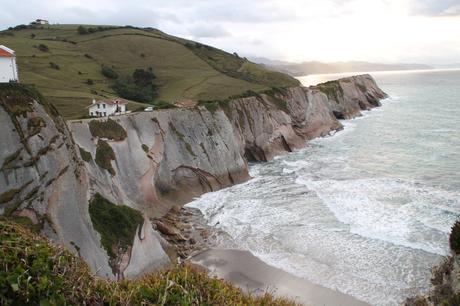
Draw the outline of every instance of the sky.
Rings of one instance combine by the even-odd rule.
[[[158,28],[166,33],[198,41],[249,57],[259,57],[296,62],[315,60],[328,62],[358,60],[385,63],[419,63],[437,65],[441,64],[460,63],[460,0],[251,0],[161,0],[21,0],[17,1],[0,0],[0,29],[27,23],[37,18],[47,19],[52,23],[62,23],[128,25]]]

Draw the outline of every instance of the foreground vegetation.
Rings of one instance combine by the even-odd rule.
[[[460,305],[460,268],[459,264],[460,260],[460,220],[459,218],[452,227],[450,236],[449,237],[449,244],[453,254],[444,259],[444,260],[439,266],[432,268],[432,275],[431,279],[432,287],[427,295],[412,297],[406,300],[405,306],[427,306],[431,305],[454,306]]]
[[[257,297],[247,295],[227,282],[214,278],[209,277],[206,273],[195,267],[184,265],[177,266],[135,280],[111,281],[100,279],[93,276],[84,262],[60,246],[51,245],[45,238],[32,232],[16,223],[2,219],[0,225],[0,305],[292,305],[291,301],[275,298],[268,294]]]
[[[130,100],[129,109],[136,110],[146,106],[138,102],[145,102],[164,107],[166,102],[171,103],[181,99],[204,100],[219,100],[251,90],[259,91],[274,87],[294,86],[300,84],[297,80],[282,73],[271,71],[235,54],[231,54],[212,47],[171,36],[152,28],[64,25],[47,25],[43,26],[21,26],[0,32],[1,43],[16,51],[19,70],[20,81],[24,83],[35,84],[49,102],[53,103],[65,118],[78,118],[88,113],[84,106],[89,105],[92,98],[103,98],[117,96],[122,96]]]

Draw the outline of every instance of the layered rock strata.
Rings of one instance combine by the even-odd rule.
[[[87,205],[96,193],[116,204],[122,203],[141,212],[147,220],[163,216],[173,207],[183,205],[203,193],[217,190],[249,179],[247,161],[268,161],[276,155],[303,147],[309,139],[326,135],[342,127],[338,119],[359,116],[361,111],[380,105],[378,101],[386,96],[369,75],[361,75],[308,88],[302,87],[280,89],[220,103],[206,104],[190,109],[171,109],[113,117],[109,123],[104,119],[93,119],[64,122],[50,105],[36,97],[30,97],[14,90],[0,88],[0,123],[3,131],[0,135],[0,213],[17,216],[25,216],[38,225],[47,236],[79,253],[97,274],[108,277],[134,276],[170,262],[165,250],[167,242],[149,229],[141,225],[131,247],[121,256],[120,267],[110,267],[107,253],[101,246],[101,237],[92,225]]]

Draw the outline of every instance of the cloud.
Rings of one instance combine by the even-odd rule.
[[[458,0],[412,0],[410,5],[411,7],[411,12],[413,15],[434,16],[460,16],[460,6]]]
[[[205,23],[199,23],[189,28],[189,35],[190,35],[194,38],[218,38],[230,36],[230,33],[223,28],[222,26]]]
[[[450,7],[442,12],[441,15],[444,16],[460,16],[460,5],[456,5],[451,7]]]
[[[52,23],[61,23],[123,25],[130,25],[142,27],[155,27],[169,34],[192,39],[232,52],[248,56],[261,56],[294,61],[312,60],[333,61],[349,60],[386,61],[451,61],[460,62],[460,44],[458,40],[460,33],[460,0],[251,0],[165,0],[22,0],[4,2],[0,11],[0,29],[26,23],[38,18],[48,19]],[[447,16],[451,18],[437,18]]]

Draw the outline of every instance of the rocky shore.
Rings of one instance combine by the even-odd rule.
[[[221,232],[215,228],[208,225],[199,209],[188,207],[174,207],[164,217],[152,219],[153,226],[169,244],[167,252],[172,261],[181,261],[191,257],[195,254],[214,246],[217,238],[221,235],[225,235],[225,233]]]

